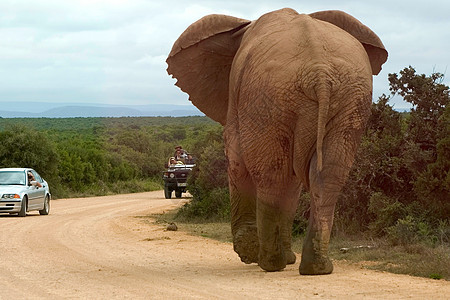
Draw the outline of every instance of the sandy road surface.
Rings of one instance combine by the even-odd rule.
[[[40,216],[34,212],[23,218],[0,214],[0,299],[157,299],[349,299],[450,299],[450,283],[365,270],[342,263],[335,264],[335,273],[327,276],[298,276],[298,262],[281,272],[269,273],[261,271],[257,265],[243,265],[232,249],[232,245],[188,235],[180,231],[174,232],[164,231],[163,227],[150,224],[142,218],[136,217],[173,208],[180,204],[177,200],[164,200],[162,191],[146,193],[90,198],[53,200],[50,216]]]

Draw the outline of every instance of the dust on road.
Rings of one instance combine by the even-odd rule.
[[[367,270],[336,261],[334,274],[322,276],[299,276],[298,271],[298,262],[281,272],[270,273],[262,271],[257,265],[244,265],[232,249],[232,245],[204,238],[191,236],[181,231],[165,231],[163,226],[148,223],[147,219],[139,217],[172,209],[182,204],[183,200],[164,199],[163,190],[155,192],[87,198],[53,200],[50,215],[40,216],[34,212],[23,218],[0,214],[0,299],[125,299],[320,299],[448,299],[450,294],[450,282],[439,281]]]

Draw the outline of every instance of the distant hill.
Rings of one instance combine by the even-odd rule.
[[[24,118],[22,117],[39,118],[43,117],[54,118],[81,117],[134,117],[157,116],[170,116],[174,117],[185,116],[199,116],[205,115],[192,105],[146,105],[124,106],[97,104],[73,103],[65,104],[61,103],[11,102],[0,102],[0,117],[7,118]]]
[[[173,117],[192,116],[204,116],[204,114],[192,105],[177,105],[163,104],[141,105],[111,105],[95,103],[59,103],[37,102],[0,102],[0,117],[7,118],[61,118],[84,117],[151,117],[160,116],[164,117],[169,116]],[[408,112],[411,108],[394,107],[394,110],[401,112]]]

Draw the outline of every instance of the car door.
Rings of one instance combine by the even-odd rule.
[[[39,187],[31,185],[28,182],[28,187],[29,191],[28,196],[29,197],[28,202],[28,209],[31,210],[39,208],[41,208],[44,201],[45,195],[45,191],[44,187]],[[32,170],[30,170],[33,174],[36,180],[42,184],[43,184],[43,180],[42,179],[36,171]]]

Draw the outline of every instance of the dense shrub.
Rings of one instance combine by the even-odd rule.
[[[193,149],[199,150],[197,164],[190,176],[188,181],[189,191],[194,198],[179,211],[177,217],[180,218],[194,220],[228,220],[230,216],[230,208],[228,187],[227,166],[227,161],[224,152],[224,146],[222,140],[222,135],[218,134],[219,130],[212,130],[203,136],[204,140],[198,140],[197,144],[193,145]],[[198,145],[206,145],[203,149]]]
[[[434,246],[438,240],[437,232],[432,229],[427,222],[416,219],[408,214],[405,218],[398,219],[394,225],[385,229],[388,237],[394,245],[400,245],[405,246],[413,244],[422,243],[427,244],[430,246]]]
[[[9,125],[5,130],[0,131],[0,167],[27,167],[36,169],[44,178],[51,180],[56,180],[57,178],[56,174],[58,169],[59,156],[56,150],[55,144],[49,139],[45,133],[36,130],[30,126],[25,126],[21,124]]]
[[[336,218],[338,223],[344,223],[345,227],[356,231],[369,229],[375,235],[388,235],[393,242],[401,244],[406,241],[423,240],[445,240],[437,238],[439,234],[434,229],[424,234],[429,228],[445,227],[450,216],[450,143],[449,88],[441,83],[444,75],[437,73],[428,76],[415,74],[415,70],[411,67],[401,70],[399,75],[389,73],[390,89],[393,95],[398,94],[413,105],[411,113],[396,113],[388,103],[389,97],[383,95],[372,107],[372,115],[358,152],[354,166],[337,207]],[[442,229],[442,233],[450,229]]]
[[[417,195],[419,200],[423,207],[425,207],[429,218],[440,220],[450,219],[450,105],[448,105],[445,111],[442,115],[439,120],[442,124],[442,130],[438,132],[437,136],[436,155],[435,161],[427,165],[426,170],[418,175],[417,179],[414,183],[414,190]]]

